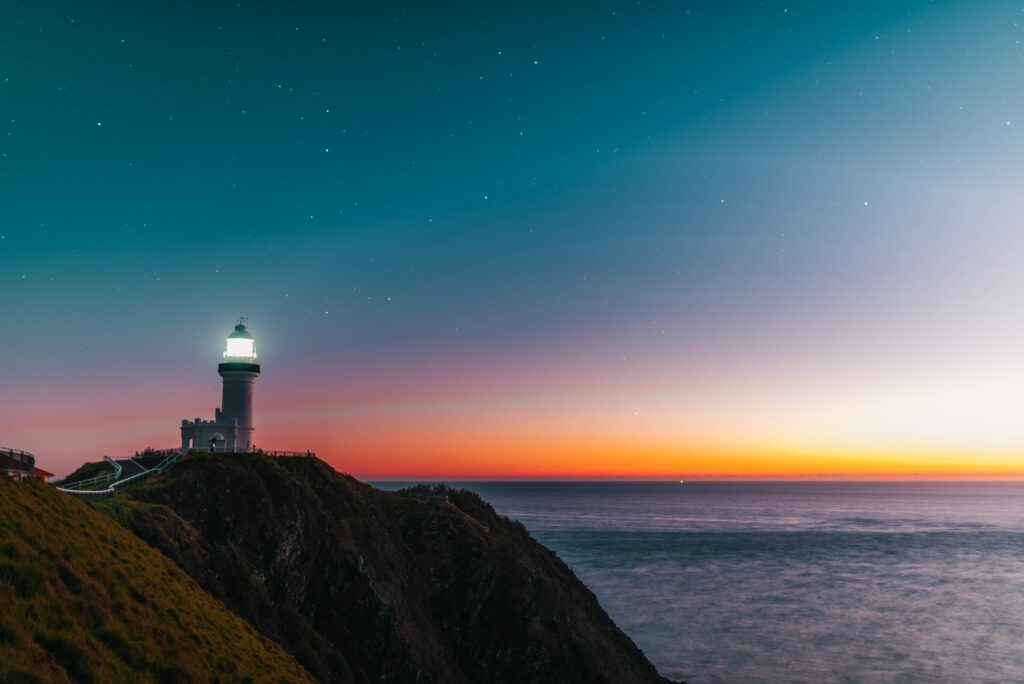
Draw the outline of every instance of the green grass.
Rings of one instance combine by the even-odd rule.
[[[100,511],[37,480],[18,482],[0,476],[0,682],[310,682],[309,676],[289,655],[209,595],[171,561]]]

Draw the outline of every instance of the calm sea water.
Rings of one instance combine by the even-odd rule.
[[[637,643],[665,676],[695,682],[1024,682],[1024,483],[707,483],[614,483],[464,483],[506,515],[522,521],[536,538],[556,552],[596,594],[609,614]]]

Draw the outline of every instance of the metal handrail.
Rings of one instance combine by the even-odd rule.
[[[88,486],[102,484],[110,481],[114,479],[114,473],[108,473],[103,475],[71,483],[66,485],[65,489],[79,489]]]
[[[154,474],[161,472],[172,464],[180,455],[179,451],[167,456],[160,464],[153,468],[129,477],[114,483],[108,489],[112,493],[117,490],[131,485]]]
[[[123,467],[116,460],[112,459],[109,455],[105,455],[103,460],[108,463],[113,467],[113,472],[97,476],[83,480],[77,481],[59,489],[65,490],[80,489],[87,486],[103,484],[107,482],[115,481],[120,477]]]
[[[133,485],[155,474],[162,472],[184,455],[192,453],[224,453],[205,449],[177,449],[155,450],[149,449],[140,453],[139,456],[165,455],[165,458],[152,468],[128,477],[122,480],[117,479],[121,473],[121,465],[106,455],[103,459],[110,462],[116,467],[116,475],[112,473],[71,484],[67,487],[57,486],[58,491],[83,498],[103,499],[112,496],[116,491]],[[302,452],[286,451],[265,451],[257,449],[252,452],[258,455],[276,457],[315,457],[315,453],[311,451]],[[81,487],[88,484],[96,485],[111,483],[101,489],[82,489]],[[131,457],[132,461],[137,457]]]
[[[130,457],[129,461],[130,460],[134,463],[145,472],[149,470],[151,468],[147,468],[138,461],[138,457]]]
[[[82,497],[106,498],[113,495],[115,491],[132,485],[152,475],[163,471],[177,460],[181,455],[181,450],[175,450],[153,468],[113,483],[103,489],[86,490],[58,487],[58,491]]]
[[[113,466],[114,470],[114,478],[115,480],[119,478],[123,469],[120,463],[115,460],[108,455],[104,455],[104,461],[109,463]]]

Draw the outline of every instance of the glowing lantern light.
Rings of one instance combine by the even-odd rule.
[[[247,329],[244,323],[240,322],[226,340],[226,349],[223,354],[224,360],[235,362],[254,363],[257,357],[255,350],[255,344],[254,339]]]

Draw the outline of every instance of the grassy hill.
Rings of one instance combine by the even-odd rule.
[[[19,482],[0,476],[0,682],[310,682],[309,675],[293,658],[210,595],[173,562],[105,514],[36,480]]]

